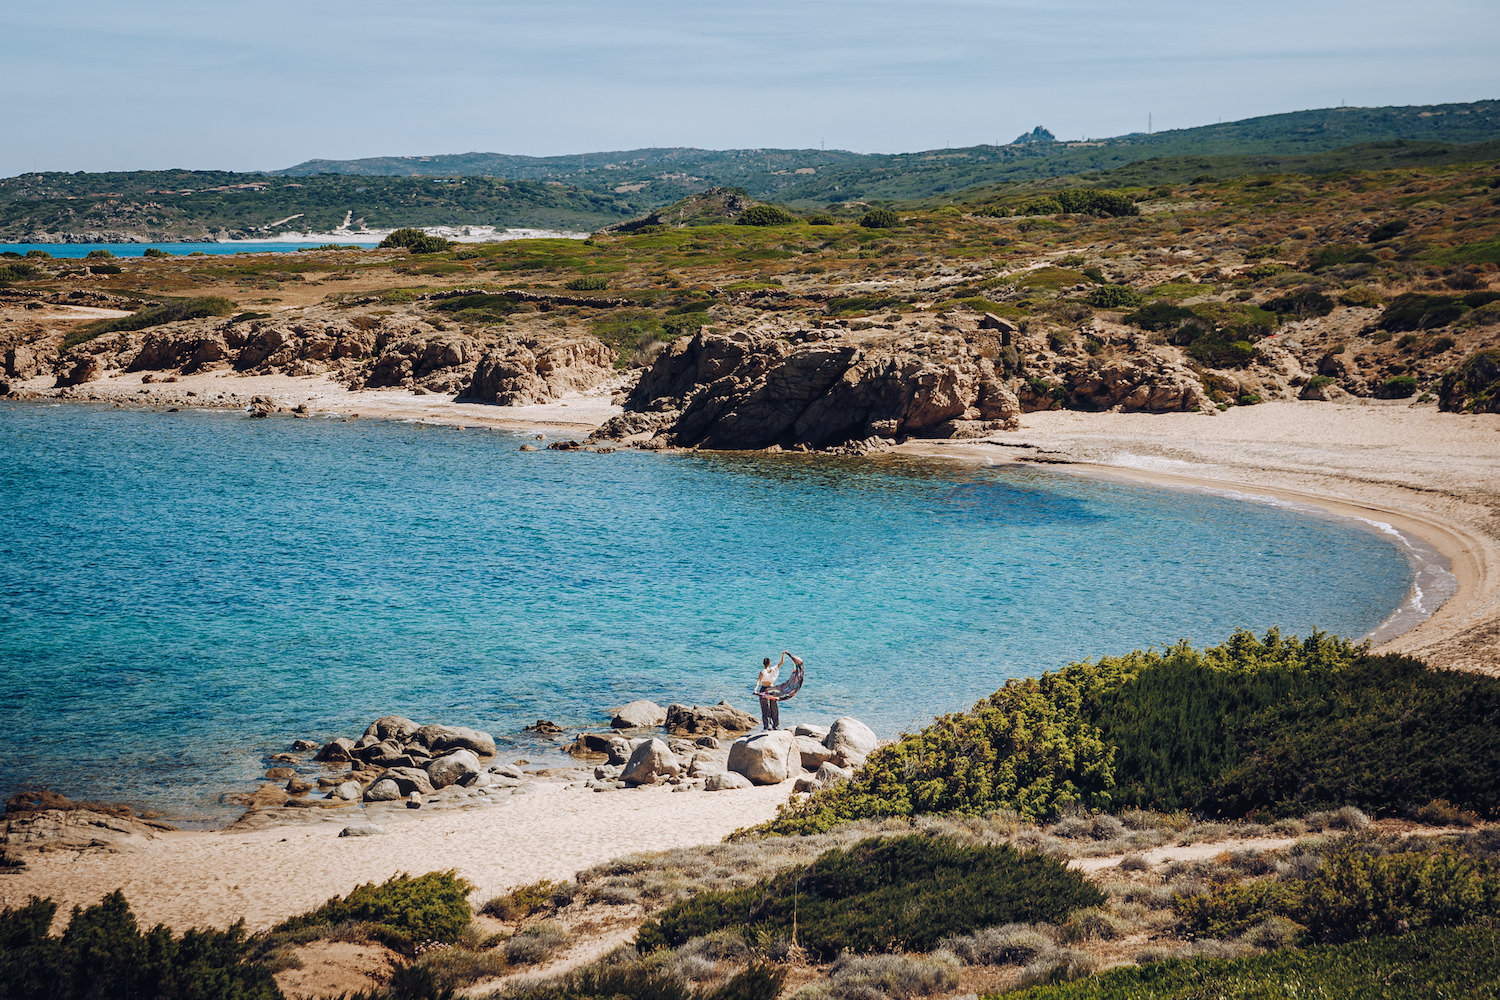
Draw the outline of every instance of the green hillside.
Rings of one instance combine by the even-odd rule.
[[[311,161],[273,174],[175,170],[104,173],[33,173],[0,180],[0,240],[173,240],[275,235],[290,231],[328,231],[348,221],[377,229],[411,225],[482,225],[592,230],[630,219],[714,187],[739,188],[752,199],[781,203],[803,212],[849,202],[974,202],[1017,184],[1044,185],[1062,178],[1121,186],[1276,172],[1312,173],[1494,158],[1500,138],[1500,102],[1391,108],[1345,108],[1289,113],[1196,128],[1085,141],[1048,141],[1044,129],[1011,144],[899,154],[857,154],[842,151],[651,149],[538,158],[483,153],[345,161]]]

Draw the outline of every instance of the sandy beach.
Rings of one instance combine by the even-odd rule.
[[[1269,403],[1209,414],[1029,413],[1018,431],[975,442],[908,442],[895,453],[985,462],[1045,461],[1066,472],[1124,477],[1182,489],[1206,489],[1305,505],[1393,529],[1430,547],[1431,581],[1450,581],[1452,594],[1440,607],[1408,616],[1413,627],[1380,640],[1378,649],[1413,653],[1443,667],[1500,673],[1500,416],[1457,416],[1401,403]],[[121,887],[144,923],[223,925],[243,916],[252,928],[264,927],[358,885],[396,874],[454,868],[477,885],[476,901],[542,877],[561,877],[621,854],[711,841],[773,815],[790,785],[731,792],[674,794],[661,787],[599,795],[555,783],[474,811],[380,812],[384,836],[338,838],[355,810],[342,810],[327,823],[248,831],[166,833],[129,853],[86,852],[33,856],[24,871],[0,877],[0,904],[14,905],[32,894],[51,896],[67,907]],[[312,416],[401,419],[579,437],[617,411],[607,388],[542,406],[498,408],[398,390],[350,392],[324,378],[211,373],[144,385],[138,375],[120,375],[82,387],[96,399],[162,406],[193,391],[192,403],[233,407],[264,394],[286,408],[304,404]]]

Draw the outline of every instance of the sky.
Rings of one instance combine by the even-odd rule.
[[[1308,108],[1463,102],[1500,97],[1500,3],[1490,0],[1235,2],[1032,0],[762,0],[750,3],[613,0],[130,0],[70,0],[45,4],[0,0],[0,177],[33,170],[276,169],[307,160],[477,151],[546,155],[655,146],[834,148],[887,153],[1007,141],[1040,124],[1064,140],[1179,128]]]

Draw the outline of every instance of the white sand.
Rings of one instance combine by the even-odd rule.
[[[385,805],[369,811],[384,835],[340,838],[342,826],[366,823],[358,809],[340,810],[339,818],[312,826],[297,825],[249,832],[182,832],[163,834],[142,850],[128,853],[58,852],[28,856],[26,871],[0,876],[0,906],[16,906],[32,895],[54,898],[64,918],[73,904],[91,904],[120,887],[143,925],[164,922],[180,930],[192,926],[226,926],[243,916],[251,929],[264,928],[368,881],[380,882],[396,874],[455,869],[479,888],[470,899],[478,904],[509,888],[546,878],[563,879],[582,869],[625,854],[714,842],[735,830],[770,819],[791,791],[791,781],[780,785],[716,792],[673,792],[668,786],[595,792],[554,783],[539,783],[533,792],[470,810],[423,813]]]

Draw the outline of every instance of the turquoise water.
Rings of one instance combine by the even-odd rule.
[[[148,248],[161,249],[175,256],[184,256],[197,252],[213,255],[244,253],[284,253],[313,248],[321,244],[278,242],[232,242],[137,243],[13,244],[0,243],[0,254],[8,251],[23,255],[32,250],[41,250],[56,258],[81,258],[96,250],[106,250],[118,257],[141,257]],[[346,246],[375,247],[376,242],[350,243],[334,241]]]
[[[541,716],[571,727],[602,723],[601,708],[638,697],[756,707],[748,692],[761,656],[789,648],[806,658],[809,680],[782,723],[854,713],[888,735],[973,703],[1006,680],[1080,658],[1179,641],[1218,642],[1237,626],[1363,635],[1403,600],[1412,575],[1388,539],[1352,524],[1229,499],[1092,480],[1039,470],[796,456],[718,456],[520,452],[514,434],[368,421],[267,419],[214,411],[167,413],[39,403],[0,403],[0,760],[1,792],[30,781],[78,795],[143,803],[180,817],[216,817],[224,789],[247,787],[293,738],[356,734],[381,713],[476,726],[514,739],[508,753],[535,755],[518,729]]]

